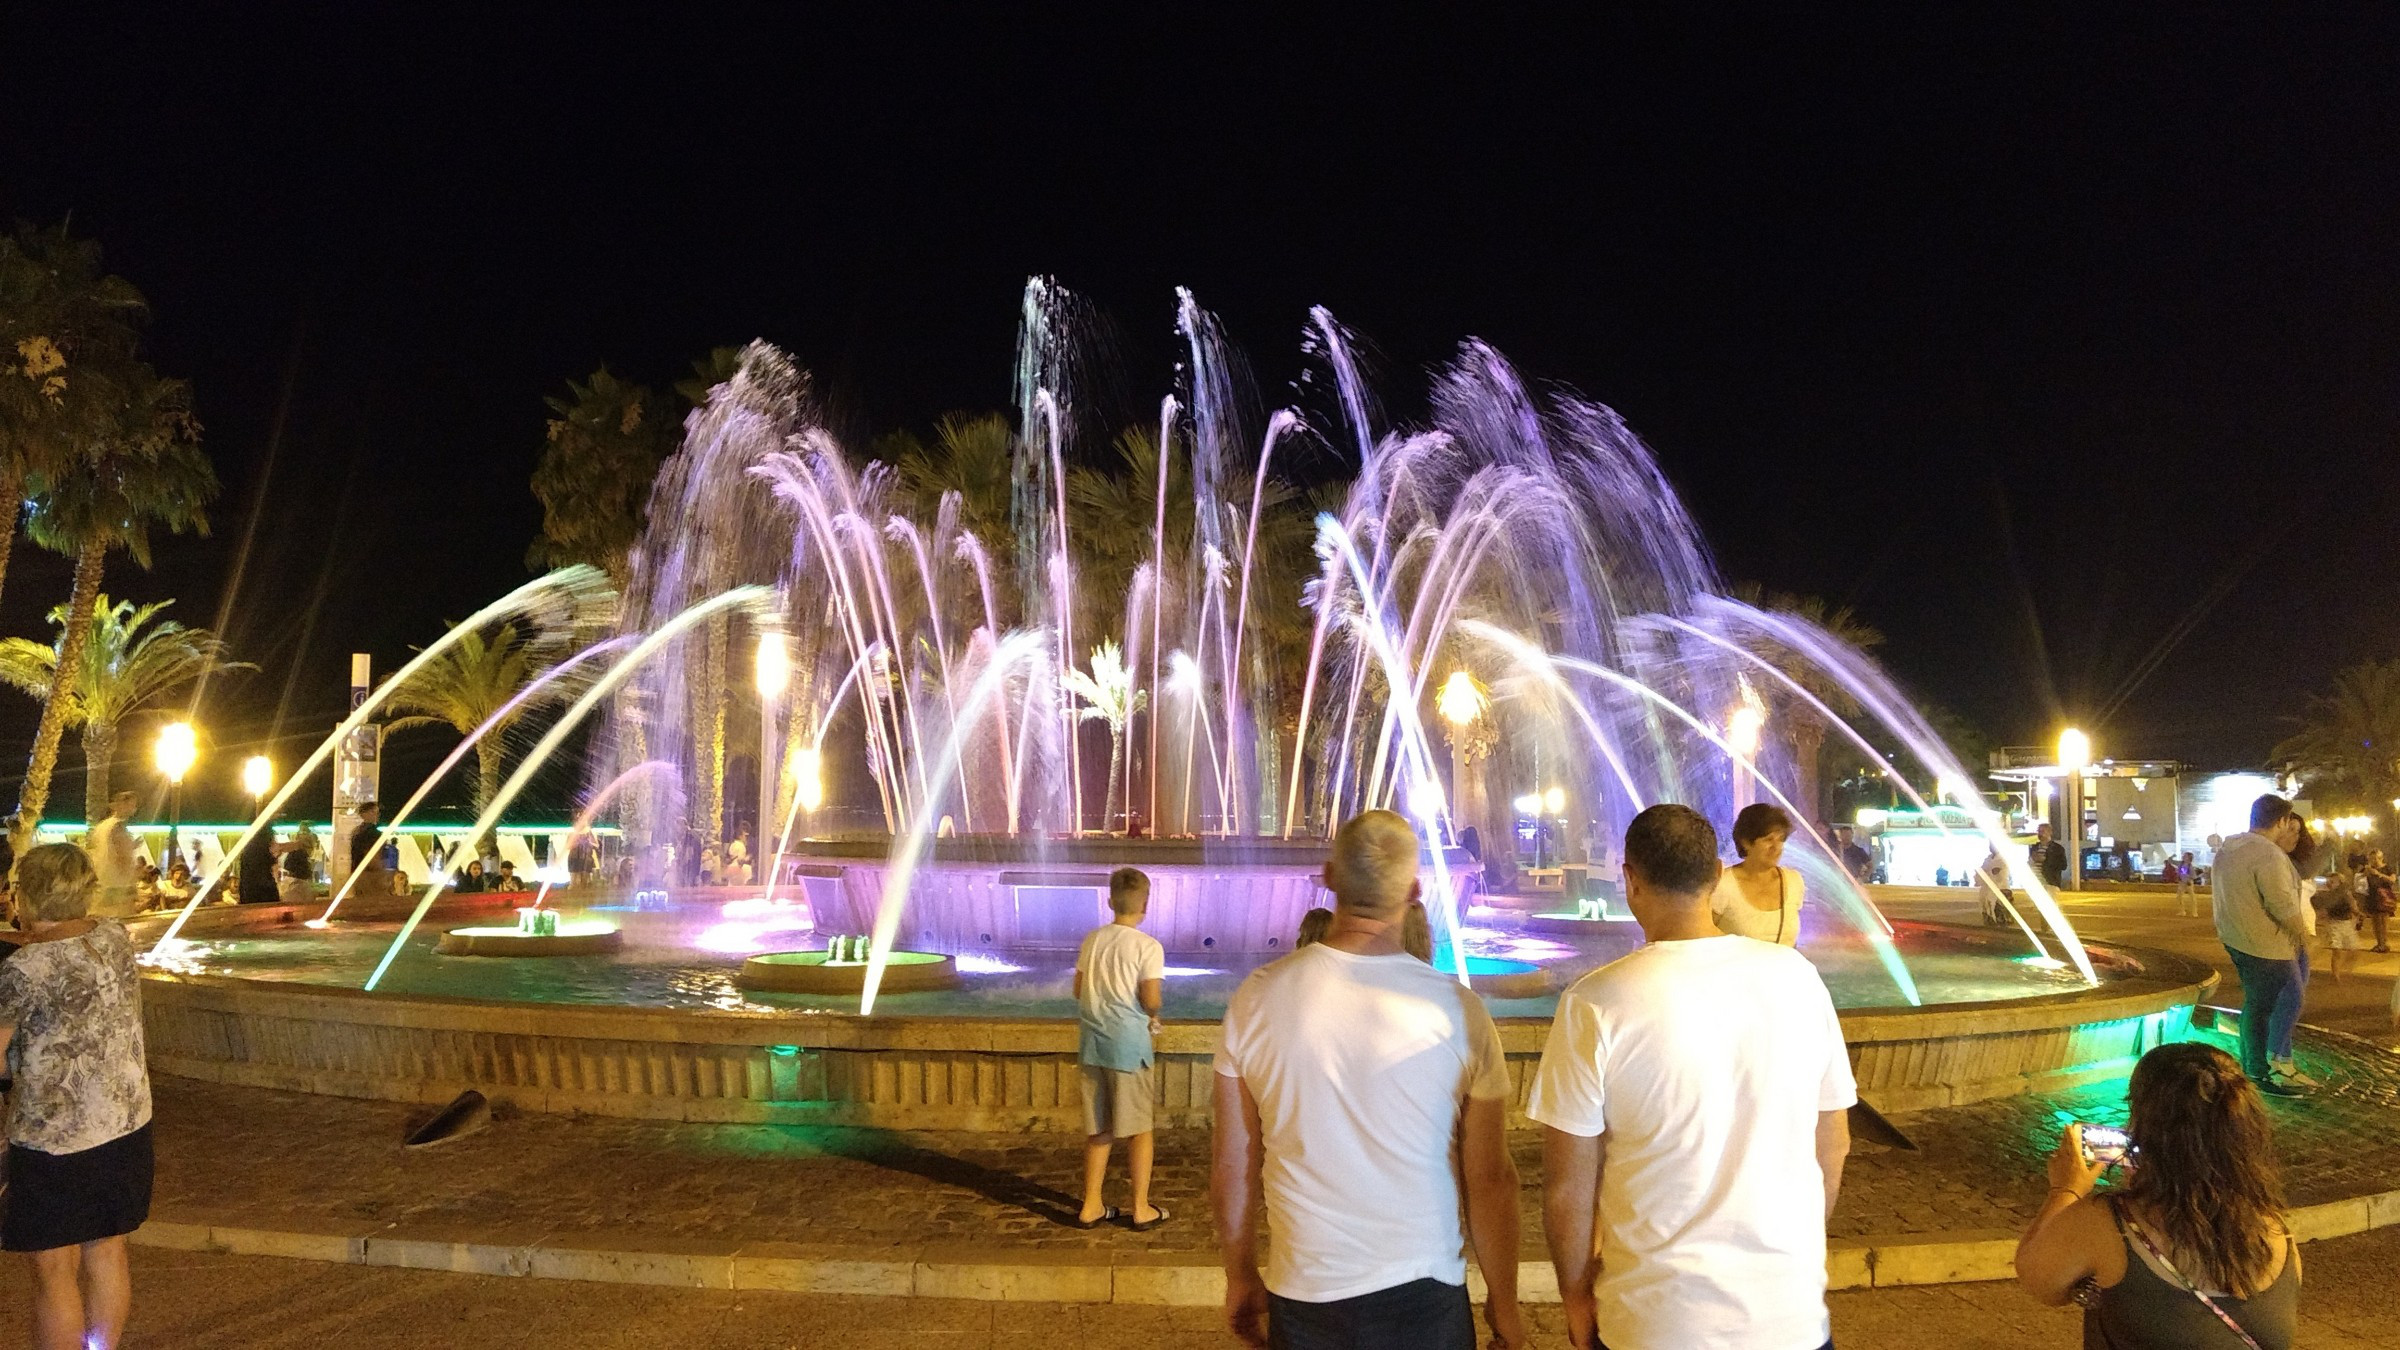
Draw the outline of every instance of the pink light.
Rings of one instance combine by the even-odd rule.
[[[749,954],[767,949],[766,937],[775,935],[813,933],[813,918],[805,906],[765,905],[762,901],[729,901],[724,908],[729,916],[739,907],[745,914],[756,915],[770,911],[755,919],[730,919],[707,928],[695,940],[694,945],[702,950],[723,954]]]

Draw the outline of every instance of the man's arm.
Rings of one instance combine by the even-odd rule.
[[[1595,1342],[1593,1286],[1600,1268],[1594,1242],[1598,1191],[1604,1156],[1604,1135],[1580,1136],[1545,1125],[1543,1153],[1545,1234],[1566,1317],[1569,1342],[1578,1350],[1588,1350]]]
[[[2298,946],[2305,947],[2309,942],[2303,917],[2297,872],[2287,859],[2273,856],[2256,866],[2257,885],[2264,910],[2277,927]]]
[[[1262,1193],[1263,1133],[1255,1100],[1240,1077],[1219,1073],[1214,1075],[1214,1156],[1211,1180],[1211,1198],[1227,1284],[1225,1311],[1231,1331],[1248,1347],[1266,1346],[1266,1290],[1257,1266],[1256,1219]]]
[[[1518,1305],[1520,1218],[1520,1177],[1506,1140],[1506,1099],[1469,1097],[1465,1104],[1461,1128],[1461,1157],[1468,1236],[1487,1286],[1487,1316],[1497,1343],[1511,1348],[1523,1344],[1524,1332]]]
[[[1163,979],[1143,979],[1137,986],[1137,1001],[1155,1024],[1161,1014],[1163,1006]]]
[[[1847,1108],[1820,1112],[1815,1132],[1815,1153],[1823,1175],[1824,1210],[1829,1220],[1837,1202],[1847,1155],[1852,1147]]]

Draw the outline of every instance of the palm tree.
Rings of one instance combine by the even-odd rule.
[[[577,562],[600,566],[622,592],[629,572],[629,554],[645,526],[650,496],[661,464],[674,447],[677,426],[657,392],[618,378],[603,366],[585,382],[568,381],[568,396],[544,399],[556,415],[546,423],[547,443],[530,481],[532,492],[544,507],[541,532],[528,552],[528,565],[541,571]]]
[[[96,603],[76,682],[69,691],[65,725],[79,727],[86,766],[86,819],[94,822],[108,813],[113,760],[120,725],[125,719],[212,669],[255,669],[249,664],[224,661],[225,643],[216,633],[166,620],[152,621],[174,602],[162,601],[142,606],[101,595]],[[34,696],[46,694],[54,681],[70,610],[64,604],[51,610],[49,621],[62,630],[58,642],[48,645],[22,638],[0,639],[0,682]]]
[[[2313,784],[2359,791],[2376,811],[2386,810],[2400,793],[2400,660],[2356,664],[2337,672],[2331,692],[2310,697],[2300,720],[2300,728],[2274,748],[2272,758],[2292,765]]]
[[[933,446],[928,447],[905,433],[883,439],[881,450],[892,455],[902,483],[917,499],[921,510],[929,517],[942,493],[954,491],[961,495],[961,524],[995,549],[1010,536],[1015,434],[1005,414],[949,413],[937,421]]]
[[[27,225],[0,239],[0,583],[4,581],[26,488],[33,475],[71,463],[84,446],[106,435],[121,403],[147,305],[138,291],[122,278],[102,273],[98,243],[73,237],[63,226],[41,231]]]
[[[76,558],[75,574],[51,682],[21,790],[19,821],[37,821],[46,807],[61,740],[74,702],[70,682],[83,668],[108,552],[121,548],[146,570],[151,563],[150,530],[156,526],[207,533],[205,507],[219,489],[214,470],[199,446],[200,426],[191,413],[189,388],[183,381],[160,378],[145,365],[135,364],[127,381],[125,397],[109,434],[86,446],[73,464],[45,469],[33,478],[28,535],[37,545]]]
[[[1779,680],[1759,682],[1773,703],[1771,724],[1781,728],[1791,749],[1799,780],[1794,798],[1811,817],[1821,817],[1821,759],[1830,725],[1811,703],[1793,696]],[[1880,631],[1865,622],[1847,605],[1833,605],[1819,597],[1764,591],[1753,583],[1736,588],[1736,597],[1755,606],[1799,619],[1863,653],[1880,646],[1886,639]],[[1850,693],[1813,662],[1769,638],[1753,637],[1750,648],[1844,720],[1856,717],[1860,710]]]
[[[1125,666],[1120,645],[1110,639],[1093,648],[1089,671],[1069,669],[1064,676],[1067,687],[1084,705],[1080,710],[1081,720],[1106,722],[1110,732],[1109,776],[1103,802],[1103,833],[1107,832],[1114,817],[1127,724],[1147,703],[1148,693],[1133,689],[1133,672]]]
[[[413,677],[391,700],[390,707],[401,715],[386,725],[387,732],[431,725],[445,725],[467,736],[500,714],[543,670],[535,636],[522,633],[513,623],[502,625],[488,635],[472,631]],[[478,818],[499,789],[506,731],[531,711],[532,699],[509,710],[477,743],[478,770],[472,808]]]

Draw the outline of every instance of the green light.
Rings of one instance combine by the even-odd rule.
[[[772,1055],[778,1057],[796,1057],[799,1053],[799,1047],[790,1045],[778,1045],[768,1047],[768,1052]]]

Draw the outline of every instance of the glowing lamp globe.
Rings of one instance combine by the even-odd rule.
[[[180,783],[196,760],[196,733],[188,722],[176,721],[161,728],[154,749],[154,761],[159,771],[173,783]]]

